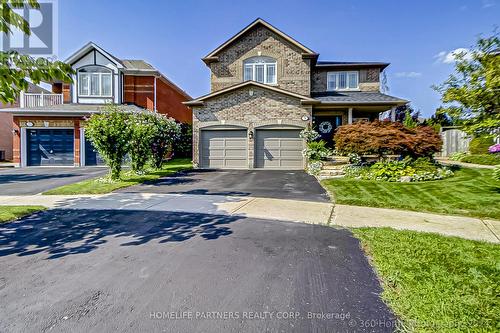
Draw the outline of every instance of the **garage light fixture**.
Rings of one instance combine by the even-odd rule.
[[[253,131],[251,129],[249,132],[249,139],[253,139],[254,135]]]

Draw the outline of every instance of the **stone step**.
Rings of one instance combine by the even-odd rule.
[[[335,165],[329,164],[324,164],[322,169],[325,170],[343,170],[343,168],[347,165],[345,164],[339,164]]]
[[[342,170],[321,170],[319,173],[319,175],[326,176],[338,176],[343,175],[346,173]]]

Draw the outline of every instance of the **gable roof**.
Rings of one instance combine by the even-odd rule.
[[[285,90],[272,86],[271,86],[254,81],[246,81],[211,93],[210,93],[190,101],[184,102],[182,103],[189,106],[199,105],[203,105],[203,101],[210,99],[219,95],[227,93],[247,86],[254,86],[269,90],[300,99],[303,104],[313,103],[314,104],[319,102],[313,98]]]
[[[98,51],[111,61],[119,68],[124,68],[124,66],[120,59],[117,58],[96,44],[92,42],[89,42],[86,44],[81,48],[75,52],[65,60],[65,62],[71,65],[76,62],[82,57],[86,55],[89,52],[94,49]]]
[[[239,32],[210,53],[201,59],[207,64],[218,59],[216,57],[219,52],[220,52],[227,47],[244,34],[256,26],[261,25],[265,27],[299,48],[305,53],[302,55],[307,55],[317,59],[318,54],[313,51],[278,29],[267,22],[261,18],[257,18],[257,19],[244,28]]]

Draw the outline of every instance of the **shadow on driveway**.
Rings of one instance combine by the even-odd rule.
[[[49,254],[48,259],[53,259],[75,254],[87,253],[96,249],[108,241],[103,238],[110,236],[123,238],[127,241],[120,246],[126,246],[141,245],[157,238],[161,243],[185,241],[197,235],[207,240],[215,239],[232,233],[226,225],[237,220],[241,217],[188,213],[146,211],[94,210],[68,210],[56,209],[49,211],[38,213],[24,219],[0,226],[0,257],[13,254],[23,256],[44,252]]]

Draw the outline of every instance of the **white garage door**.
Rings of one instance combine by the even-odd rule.
[[[302,154],[303,146],[303,140],[299,136],[300,130],[257,130],[256,143],[255,164],[257,168],[286,169],[303,169],[304,165],[304,159]]]
[[[247,159],[247,130],[205,130],[201,132],[201,159],[200,164],[202,168],[215,168],[238,169],[244,169],[248,168]]]

